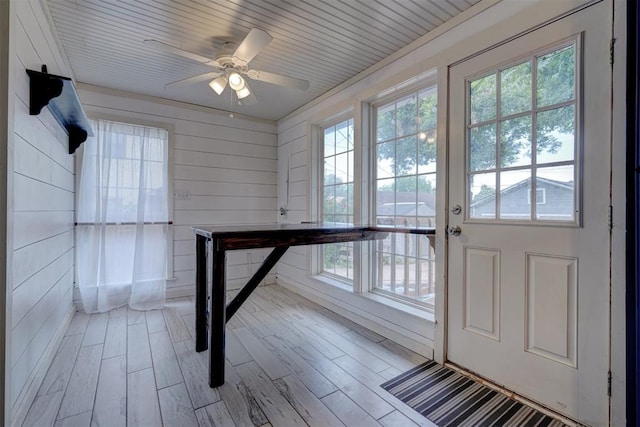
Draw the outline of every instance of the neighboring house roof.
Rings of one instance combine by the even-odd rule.
[[[381,205],[378,205],[376,209],[378,216],[407,216],[411,215],[426,216],[435,216],[435,210],[423,202],[397,202],[393,203],[385,203]]]
[[[573,182],[567,182],[557,181],[540,177],[536,177],[536,188],[543,188],[543,186],[554,186],[566,190],[573,191]],[[501,196],[504,196],[510,193],[517,191],[522,188],[530,187],[531,178],[527,178],[506,188],[500,192]],[[490,202],[493,203],[495,200],[496,194],[491,194],[471,204],[471,208],[482,206]]]

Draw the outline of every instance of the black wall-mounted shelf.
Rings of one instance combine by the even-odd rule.
[[[39,115],[43,107],[48,105],[51,112],[56,119],[67,131],[69,138],[69,154],[73,154],[78,147],[85,141],[88,136],[94,136],[74,86],[70,78],[47,73],[46,65],[42,65],[42,71],[26,70],[30,77],[30,104],[29,109],[31,115]]]

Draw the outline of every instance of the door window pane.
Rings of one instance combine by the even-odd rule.
[[[496,74],[491,74],[491,75],[471,81],[470,84],[470,123],[473,124],[486,121],[491,120],[496,118],[496,93]]]
[[[501,98],[500,103],[502,116],[506,116],[531,110],[531,86],[532,82],[531,67],[531,61],[526,62],[506,69],[500,73],[501,81]]]
[[[549,110],[538,113],[537,118],[537,138],[536,142],[537,152],[537,163],[544,163],[568,161],[574,161],[575,137],[574,105],[570,105],[565,107]]]
[[[576,124],[577,105],[575,84],[577,72],[576,43],[572,43],[532,56],[527,60],[498,70],[493,74],[470,80],[468,97],[470,117],[467,136],[468,167],[467,172],[468,218],[489,220],[528,221],[555,221],[576,222],[576,158],[578,138]],[[500,111],[494,114],[493,99],[500,99]],[[500,76],[498,81],[493,77]]]
[[[575,99],[575,46],[571,45],[566,47],[541,56],[537,58],[537,104],[539,108],[555,104],[571,101]]]

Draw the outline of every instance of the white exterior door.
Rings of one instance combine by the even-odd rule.
[[[612,16],[610,2],[602,2],[450,67],[449,156],[449,217],[446,360],[571,418],[589,425],[605,425],[608,421],[607,377],[609,362],[609,264],[610,84],[609,43]]]

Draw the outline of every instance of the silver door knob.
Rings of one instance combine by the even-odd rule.
[[[448,226],[446,232],[447,230],[447,234],[454,236],[458,236],[461,234],[461,230],[460,226]]]
[[[452,214],[457,215],[461,214],[462,208],[461,206],[456,204],[457,205],[452,206],[450,210]]]

